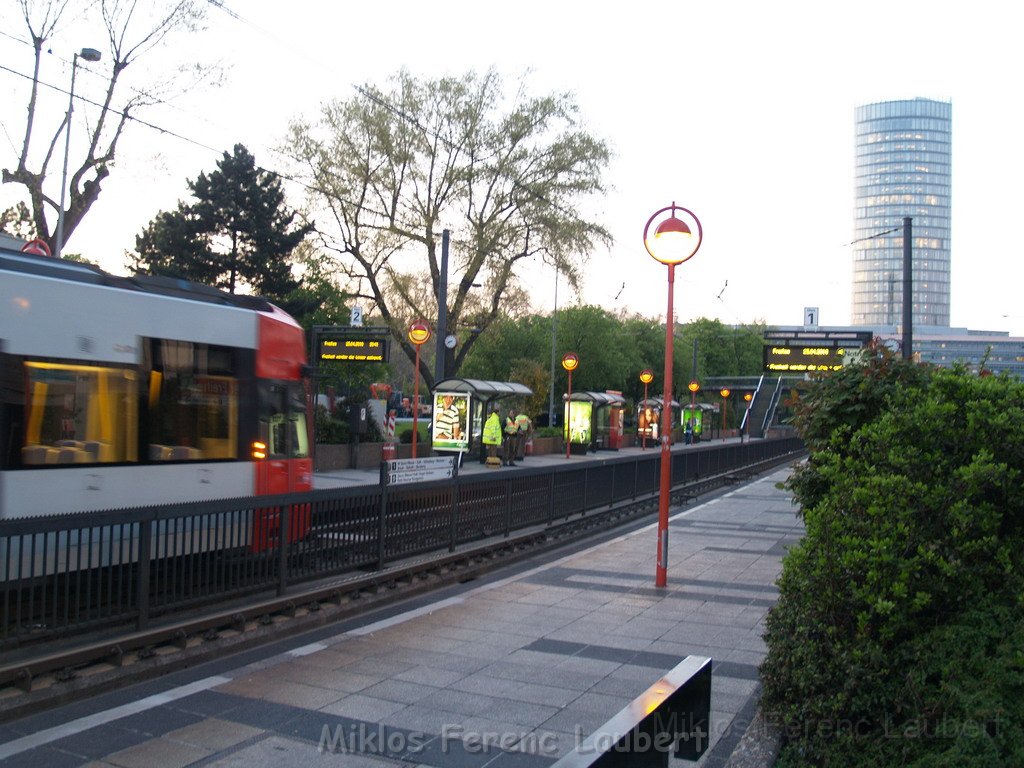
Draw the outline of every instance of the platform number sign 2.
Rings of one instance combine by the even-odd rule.
[[[360,306],[352,306],[350,314],[350,325],[356,327],[361,327],[363,324],[363,308]]]
[[[807,327],[817,327],[819,320],[819,313],[817,307],[805,307],[804,312],[804,325]]]

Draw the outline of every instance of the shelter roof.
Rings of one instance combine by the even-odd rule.
[[[655,407],[660,409],[663,405],[663,398],[657,397],[651,397],[646,400],[639,401],[638,405],[641,407]],[[673,408],[679,408],[681,404],[677,401],[672,399],[670,406]]]
[[[598,405],[625,405],[625,398],[620,394],[615,394],[604,392],[581,391],[577,392],[573,392],[570,399],[574,401],[579,401],[592,402]]]
[[[533,391],[523,384],[516,382],[506,382],[459,378],[446,378],[434,384],[433,392],[450,392],[467,393],[487,398],[510,396],[528,397],[533,395]]]

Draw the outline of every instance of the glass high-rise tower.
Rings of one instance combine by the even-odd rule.
[[[856,135],[856,164],[851,323],[855,325],[893,326],[901,324],[903,301],[903,217],[912,218],[912,325],[950,326],[951,103],[920,98],[910,100],[888,101],[860,106],[855,109]]]

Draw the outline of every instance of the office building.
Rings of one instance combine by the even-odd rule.
[[[912,326],[948,327],[950,322],[951,264],[951,103],[920,98],[880,102],[855,108],[856,164],[851,323],[856,326],[897,326],[903,322],[903,218],[912,218]]]

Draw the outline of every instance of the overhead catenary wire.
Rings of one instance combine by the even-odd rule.
[[[352,84],[353,90],[387,110],[395,116],[451,149],[456,149],[451,140],[423,125],[413,117],[375,91],[360,85]],[[206,0],[209,5],[222,12],[236,22],[243,24],[295,51],[299,55],[325,71],[332,71],[325,63],[312,57],[307,49],[296,46],[294,40],[283,40],[274,33],[261,27],[227,6],[222,0]],[[218,156],[224,153],[204,141],[125,112],[112,106],[107,106],[110,113],[139,125]],[[576,214],[551,200],[547,196],[513,180],[513,190],[524,192],[532,198],[574,218]],[[259,164],[257,170],[276,176],[311,192],[322,192],[321,188],[289,174]],[[32,76],[0,64],[0,71],[32,81]],[[69,95],[68,89],[40,80],[38,85],[64,95]],[[102,109],[103,105],[79,94],[75,94],[76,101]],[[6,32],[0,32],[0,35],[31,48],[31,42]],[[264,145],[260,148],[274,155],[283,154],[280,150]],[[186,114],[194,114],[166,102],[160,102],[165,106],[172,107]],[[343,200],[346,205],[356,205],[354,201]],[[209,123],[209,115],[203,115],[202,119]]]
[[[846,247],[857,243],[878,238],[891,233],[899,232],[902,230],[902,226],[900,226],[860,238],[858,238],[842,245]]]

